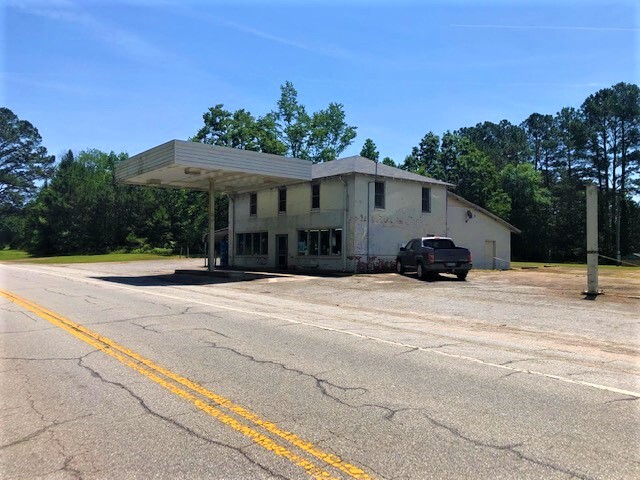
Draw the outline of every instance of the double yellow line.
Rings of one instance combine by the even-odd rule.
[[[292,433],[282,429],[272,422],[262,419],[258,415],[203,387],[194,382],[171,371],[97,333],[90,330],[35,303],[4,290],[0,290],[1,296],[15,303],[68,332],[79,339],[109,355],[175,394],[187,400],[222,423],[244,435],[262,447],[304,469],[307,473],[316,478],[328,479],[337,477],[323,469],[330,466],[353,478],[366,480],[371,478],[364,470],[346,462],[337,456],[323,451],[310,442],[304,440]],[[227,411],[255,426],[263,429],[287,443],[279,443],[249,425],[224,412]],[[296,447],[303,452],[321,461],[322,469],[311,461],[292,451],[291,446]]]

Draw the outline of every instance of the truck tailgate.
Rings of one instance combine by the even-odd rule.
[[[435,249],[434,253],[435,257],[435,262],[440,263],[459,263],[468,261],[468,253],[467,249],[463,248],[454,248],[452,249]]]

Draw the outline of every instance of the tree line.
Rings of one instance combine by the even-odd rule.
[[[585,257],[585,183],[592,182],[599,186],[599,215],[601,252],[611,257],[640,251],[640,91],[635,84],[620,83],[590,95],[579,108],[565,107],[554,115],[534,113],[518,125],[505,120],[498,123],[486,122],[439,135],[429,131],[398,166],[389,156],[382,159],[382,163],[455,184],[456,193],[498,215],[523,231],[513,237],[513,259],[531,260],[582,261]],[[192,252],[200,250],[207,223],[207,193],[123,185],[115,182],[115,165],[127,158],[127,154],[92,150],[65,153],[57,163],[42,145],[37,129],[27,121],[18,119],[8,108],[0,108],[0,244],[20,247],[39,254],[99,253],[118,250],[172,252],[188,246]],[[298,93],[290,82],[283,84],[274,110],[259,117],[242,108],[231,112],[220,103],[203,113],[203,126],[190,140],[205,143],[290,156],[317,162],[334,160],[356,139],[356,127],[347,124],[343,104],[333,103],[311,114],[298,100]],[[216,225],[227,226],[227,196],[220,195],[216,203]],[[381,157],[372,139],[366,139],[360,154],[377,162]]]
[[[586,253],[585,184],[592,183],[599,187],[599,241],[601,253],[611,258],[640,251],[640,206],[637,199],[640,194],[640,90],[636,84],[619,83],[589,96],[579,108],[565,107],[554,115],[533,113],[518,126],[504,120],[499,123],[486,122],[445,133],[440,137],[432,132],[427,133],[401,164],[401,168],[455,184],[457,193],[503,218],[522,230],[522,234],[513,237],[513,259],[568,261],[584,260]]]

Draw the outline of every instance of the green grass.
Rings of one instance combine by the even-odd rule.
[[[131,261],[166,259],[175,258],[177,256],[171,256],[141,253],[115,253],[95,255],[75,255],[63,256],[41,257],[32,257],[26,252],[18,250],[0,250],[0,261],[13,261],[21,263],[55,264],[78,263],[126,262]]]
[[[2,249],[0,252],[0,261],[15,260],[22,260],[30,258],[31,255],[28,252],[20,250]]]

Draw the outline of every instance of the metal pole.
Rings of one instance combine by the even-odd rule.
[[[366,247],[367,269],[367,274],[369,270],[370,256],[370,220],[371,210],[370,205],[371,201],[370,196],[370,187],[373,182],[368,182],[367,187],[367,234]]]
[[[621,260],[620,240],[620,236],[621,224],[620,225],[621,218],[621,214],[620,207],[621,209],[620,200],[620,192],[616,196],[616,253],[617,265],[620,266],[622,265]]]
[[[586,185],[587,244],[587,270],[588,282],[587,295],[596,295],[600,293],[598,289],[598,191],[596,185]]]
[[[209,226],[208,249],[208,271],[215,271],[215,193],[213,180],[209,178]]]

